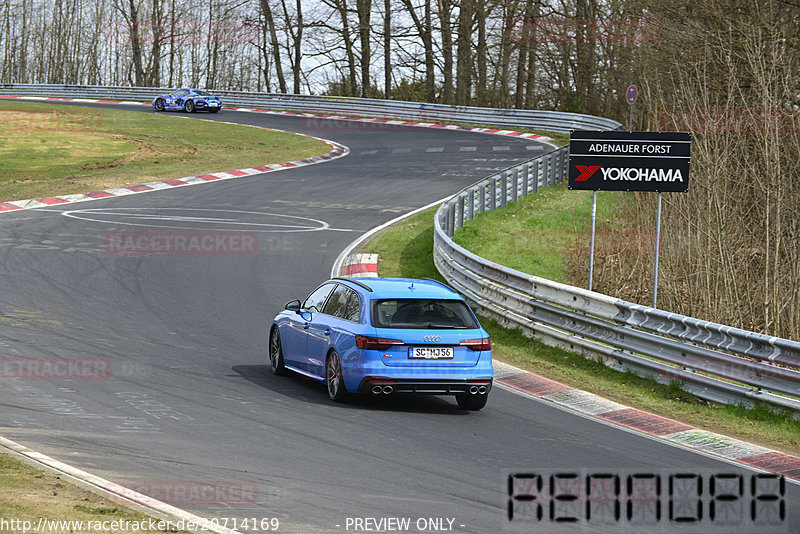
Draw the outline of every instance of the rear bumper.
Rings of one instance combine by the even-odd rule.
[[[438,395],[469,394],[474,392],[473,388],[484,387],[487,393],[492,387],[492,377],[468,379],[396,379],[385,377],[365,377],[359,386],[358,392],[364,394],[372,394],[375,387],[384,388],[388,385],[393,393],[409,393]]]

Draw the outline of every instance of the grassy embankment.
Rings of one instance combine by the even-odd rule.
[[[57,195],[77,193],[247,167],[300,159],[325,153],[331,149],[327,144],[307,137],[256,128],[194,120],[179,120],[180,113],[159,114],[95,108],[0,100],[0,197],[0,202]]]
[[[165,532],[160,530],[142,530],[135,527],[148,525],[148,516],[111,502],[103,497],[90,492],[62,480],[59,476],[39,470],[10,457],[0,454],[0,517],[7,522],[6,528],[0,529],[3,532],[22,532],[26,521],[35,528],[41,519],[63,521],[83,521],[87,529],[80,532],[103,534],[140,534],[158,532]],[[105,526],[110,527],[117,523],[125,528],[110,529],[94,528]],[[54,532],[52,523],[49,530],[44,531]],[[70,530],[58,530],[58,532],[67,532]],[[166,530],[171,533],[177,530]]]

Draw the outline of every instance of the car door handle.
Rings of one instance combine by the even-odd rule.
[[[331,330],[329,329],[325,329],[324,333],[326,336],[330,336],[331,334]]]
[[[306,330],[308,330],[310,325],[308,324],[310,323],[304,323],[303,329]]]

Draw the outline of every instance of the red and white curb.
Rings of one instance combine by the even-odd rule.
[[[223,110],[232,111],[262,113],[287,116],[366,123],[418,127],[482,133],[537,140],[544,142],[551,142],[552,138],[539,134],[521,132],[513,130],[477,127],[471,127],[431,122],[390,119],[318,113],[286,111],[278,111],[266,109],[224,106]],[[41,101],[60,101],[84,103],[106,103],[126,105],[153,106],[147,102],[125,101],[102,99],[96,99],[20,96],[0,96],[0,98]]]
[[[130,489],[64,463],[0,436],[0,446],[4,447],[10,453],[32,465],[58,473],[73,482],[93,492],[106,498],[137,509],[183,530],[188,525],[194,525],[191,531],[202,532],[213,532],[217,534],[238,534],[238,531],[223,527],[218,523],[190,513],[176,507]]]
[[[154,191],[189,185],[193,185],[231,179],[311,165],[334,160],[348,155],[350,151],[348,147],[332,141],[303,134],[297,134],[293,132],[285,132],[310,138],[324,142],[330,146],[331,150],[323,155],[286,162],[213,173],[168,180],[152,182],[85,193],[6,202],[0,202],[0,213],[14,211],[22,209],[29,209],[129,195]],[[50,98],[38,97],[12,97],[0,96],[0,98],[15,98],[27,100],[38,100],[88,102],[105,102],[127,104],[142,104],[137,102],[122,102],[99,100]],[[274,131],[281,131],[276,129],[251,126],[257,128]]]
[[[704,430],[670,419],[619,404],[594,394],[577,389],[501,362],[494,362],[495,372],[495,382],[513,391],[518,391],[618,426],[629,428],[644,434],[728,460],[786,476],[800,482],[800,458]]]
[[[482,133],[538,140],[544,142],[552,141],[552,138],[539,134],[529,133],[512,130],[478,127],[470,127],[451,124],[445,124],[428,122],[378,118],[316,113],[283,111],[278,111],[263,109],[232,107],[225,107],[226,110],[263,113],[288,116],[364,123],[373,124],[381,124],[429,128],[469,132]]]
[[[348,257],[341,271],[341,276],[357,278],[370,277],[378,277],[377,267],[378,265],[378,254],[356,254]]]

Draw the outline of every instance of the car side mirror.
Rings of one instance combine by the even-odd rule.
[[[285,310],[296,311],[294,312],[299,312],[301,308],[301,304],[299,300],[294,300],[287,302],[285,306]]]

